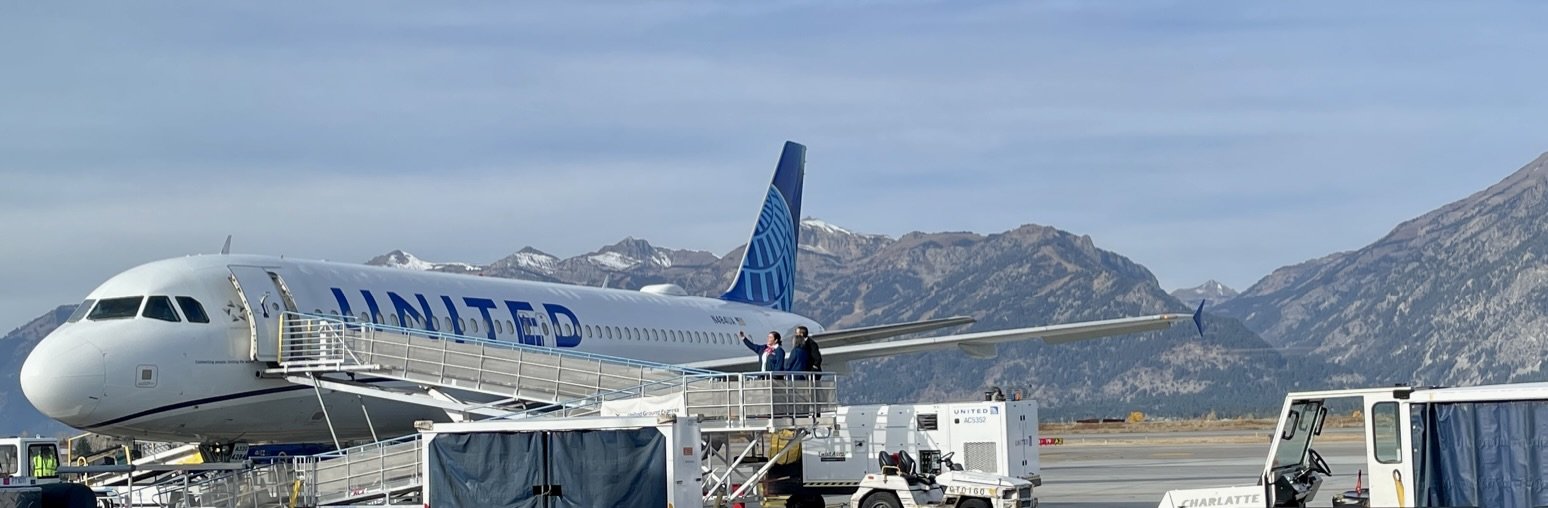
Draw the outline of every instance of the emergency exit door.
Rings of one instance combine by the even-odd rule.
[[[251,336],[250,359],[257,361],[278,361],[280,321],[283,312],[296,312],[296,305],[277,269],[263,267],[230,265],[231,281],[243,305]]]

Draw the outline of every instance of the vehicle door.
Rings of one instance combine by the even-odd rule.
[[[1409,403],[1384,395],[1366,396],[1363,412],[1365,416],[1364,427],[1366,446],[1367,470],[1371,476],[1368,481],[1370,500],[1368,506],[1414,506],[1416,484],[1413,471],[1413,461],[1411,455],[1404,450],[1411,450],[1412,428],[1408,423]]]
[[[1313,472],[1317,456],[1311,451],[1315,436],[1320,434],[1327,411],[1323,400],[1317,399],[1290,400],[1281,418],[1261,483],[1264,487],[1269,506],[1296,506],[1300,503],[1309,500],[1301,497],[1320,486],[1321,479]]]

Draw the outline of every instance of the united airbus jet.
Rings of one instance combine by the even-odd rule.
[[[504,279],[254,255],[201,255],[150,262],[114,276],[97,287],[65,322],[36,346],[19,375],[25,395],[43,414],[76,428],[107,435],[183,442],[323,442],[337,432],[342,439],[411,432],[414,420],[447,420],[446,412],[431,407],[312,388],[261,374],[275,365],[279,319],[284,313],[308,313],[476,338],[724,371],[757,370],[757,361],[737,336],[742,331],[758,340],[769,330],[789,334],[796,326],[806,326],[822,346],[824,368],[840,371],[852,360],[928,350],[957,349],[978,357],[993,356],[997,343],[1038,338],[1054,343],[1162,329],[1190,316],[1166,314],[1051,326],[917,338],[884,340],[971,322],[970,318],[953,318],[835,331],[793,312],[805,146],[786,142],[733,284],[719,298],[689,296],[677,285],[655,285],[636,291]]]

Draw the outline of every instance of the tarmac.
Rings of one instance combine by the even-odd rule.
[[[1040,447],[1041,473],[1044,483],[1037,491],[1041,508],[1139,507],[1156,507],[1165,492],[1175,489],[1256,484],[1267,459],[1270,431],[1208,431],[1131,434],[1050,435],[1041,437],[1064,437],[1064,445]],[[1353,488],[1357,471],[1364,467],[1364,443],[1359,429],[1328,429],[1313,446],[1328,462],[1334,476],[1324,480],[1324,486],[1310,505],[1328,506],[1334,494]]]

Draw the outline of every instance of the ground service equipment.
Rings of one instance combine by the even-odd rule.
[[[965,471],[951,460],[952,453],[940,456],[939,467],[943,472],[936,474],[918,473],[918,464],[907,451],[895,453],[880,452],[876,458],[880,473],[866,475],[850,499],[850,506],[858,508],[903,508],[926,507],[983,508],[1032,508],[1038,505],[1031,482],[1021,479],[980,472]]]
[[[1273,442],[1255,485],[1170,491],[1164,495],[1159,508],[1197,507],[1201,506],[1255,508],[1321,506],[1418,507],[1485,506],[1497,508],[1522,508],[1548,505],[1548,421],[1548,382],[1455,388],[1379,388],[1290,393],[1285,400]],[[1318,497],[1323,477],[1333,474],[1324,459],[1314,449],[1330,407],[1353,403],[1360,408],[1365,444],[1365,489]]]
[[[876,458],[880,452],[908,451],[918,459],[920,474],[932,475],[946,472],[939,466],[941,457],[949,454],[967,470],[1022,479],[1040,486],[1038,451],[1037,402],[1029,400],[1002,401],[947,403],[838,406],[835,431],[825,434],[820,431],[802,444],[797,463],[776,467],[768,477],[788,479],[785,486],[778,480],[770,480],[771,490],[777,493],[793,493],[796,480],[803,490],[829,494],[848,494],[859,485],[859,478],[882,473]]]

